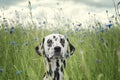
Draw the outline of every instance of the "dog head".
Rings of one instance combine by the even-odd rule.
[[[70,53],[68,54],[72,55],[74,53],[75,49],[74,47],[66,37],[60,34],[52,34],[50,35],[49,35],[44,38],[43,39],[41,43],[35,48],[37,53],[40,55],[44,55],[46,57],[50,59],[55,59],[58,58],[56,59],[62,58],[66,58],[66,54]]]

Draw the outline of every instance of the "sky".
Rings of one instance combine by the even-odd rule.
[[[76,22],[85,22],[90,18],[89,16],[89,12],[91,16],[94,16],[95,15],[97,20],[100,20],[101,22],[105,22],[109,19],[107,19],[106,10],[110,11],[109,12],[109,16],[111,16],[116,13],[115,12],[114,8],[113,1],[115,1],[116,5],[119,1],[120,0],[30,0],[30,1],[32,5],[32,12],[34,17],[43,17],[43,16],[47,18],[48,20],[52,22],[52,18],[56,17],[54,16],[56,15],[60,15],[65,17],[69,19],[71,19]],[[15,16],[12,13],[16,10],[22,12],[18,14],[24,15],[23,16],[23,18],[26,14],[26,17],[29,11],[28,8],[28,0],[0,0],[0,5],[1,11],[3,11],[5,16],[13,18]],[[53,22],[54,24],[54,21]]]

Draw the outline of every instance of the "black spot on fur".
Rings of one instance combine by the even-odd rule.
[[[45,50],[43,48],[43,54],[45,57]]]
[[[60,77],[59,70],[57,67],[56,70],[54,72],[54,76],[53,80],[59,80],[59,75]]]
[[[46,75],[46,71],[43,76],[43,79]]]
[[[61,60],[62,64],[63,63],[65,69],[66,65],[66,61],[65,60]]]
[[[50,67],[49,71],[49,75],[52,76],[53,71],[52,73],[51,63],[49,66]]]
[[[61,45],[64,47],[65,43],[65,41],[62,37],[60,40]]]
[[[47,75],[52,76],[52,72],[51,67],[49,71],[47,71]]]
[[[53,38],[56,38],[56,36],[53,36]]]
[[[56,66],[59,67],[60,67],[59,62],[59,60],[56,61]]]
[[[63,67],[61,67],[61,72],[65,73],[63,71]]]
[[[59,65],[59,60],[57,60],[56,63],[57,68],[56,69],[54,72],[54,79],[52,80],[59,80],[59,75],[60,77],[59,71],[60,63]]]
[[[47,57],[47,61],[50,62],[52,61]]]

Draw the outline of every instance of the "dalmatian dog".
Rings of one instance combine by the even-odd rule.
[[[64,70],[63,70],[66,66],[66,59],[72,55],[73,55],[73,54],[75,50],[74,46],[72,45],[68,39],[68,37],[67,39],[64,35],[58,34],[51,34],[43,38],[42,42],[38,45],[35,49],[38,55],[43,56],[45,60],[46,71],[44,75],[43,80],[64,80]]]

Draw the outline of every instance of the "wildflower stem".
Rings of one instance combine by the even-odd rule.
[[[116,17],[117,18],[116,20],[118,23],[118,10],[116,5],[115,0],[113,0],[113,4],[115,9]]]
[[[36,28],[35,24],[33,20],[32,10],[31,3],[32,2],[28,1],[28,6],[30,13],[30,18],[35,30],[36,30]]]

